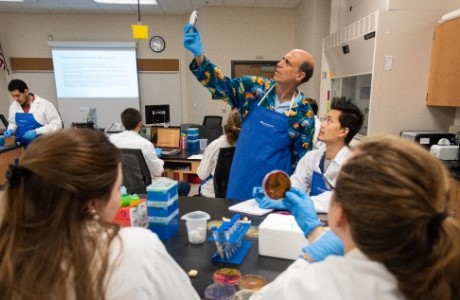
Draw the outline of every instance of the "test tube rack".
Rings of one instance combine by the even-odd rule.
[[[239,264],[243,261],[247,253],[252,245],[252,241],[243,240],[244,236],[251,225],[250,223],[243,223],[239,221],[240,215],[236,213],[230,220],[223,223],[218,228],[214,226],[211,230],[212,234],[209,240],[215,242],[217,249],[211,259],[212,262],[220,263]]]

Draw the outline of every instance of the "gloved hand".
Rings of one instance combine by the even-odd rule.
[[[291,190],[286,192],[285,197],[283,201],[285,207],[290,210],[300,228],[301,228],[307,238],[311,231],[317,227],[323,225],[318,216],[314,208],[311,198],[306,195],[302,190],[293,187]]]
[[[24,134],[22,138],[25,140],[30,141],[34,140],[37,136],[37,134],[35,130],[30,130],[28,131]]]
[[[5,137],[11,137],[12,135],[12,131],[13,130],[9,129],[5,131],[4,134]]]
[[[184,27],[184,42],[183,40],[184,47],[194,54],[195,57],[199,56],[203,54],[201,39],[199,34],[198,29],[190,24],[186,24]]]
[[[313,260],[314,262],[318,262],[324,260],[327,256],[331,255],[344,256],[344,246],[342,240],[338,238],[332,230],[328,230],[326,233],[321,236],[313,243],[303,248],[302,251],[304,254],[308,254]]]
[[[277,201],[273,200],[266,196],[262,188],[260,187],[254,187],[253,190],[253,196],[258,204],[260,208],[269,209],[286,210],[286,208],[283,203],[283,201]]]

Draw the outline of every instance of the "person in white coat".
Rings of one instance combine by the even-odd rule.
[[[211,198],[215,197],[213,176],[217,163],[218,156],[221,148],[234,147],[236,144],[239,134],[241,126],[241,121],[238,109],[232,109],[224,126],[224,134],[217,139],[210,143],[203,153],[203,157],[197,170],[197,174],[202,181],[199,190],[199,194],[205,197]]]
[[[8,89],[10,94],[14,100],[9,107],[9,124],[7,129],[4,134],[7,138],[15,134],[16,136],[15,142],[27,145],[40,135],[47,134],[56,131],[61,130],[63,126],[62,120],[57,110],[51,102],[30,92],[26,83],[19,79],[14,79],[9,82]]]
[[[112,222],[120,206],[122,176],[121,167],[121,153],[102,132],[86,129],[66,129],[42,137],[30,144],[17,166],[10,168],[3,203],[4,209],[0,226],[0,299],[104,299],[117,300],[134,299],[138,300],[163,299],[200,299],[187,275],[168,253],[156,234],[147,229],[136,227],[121,228]]]
[[[325,177],[333,183],[340,169],[350,152],[348,145],[353,138],[359,131],[363,123],[363,115],[359,108],[352,102],[344,97],[339,98],[334,98],[331,103],[331,109],[327,114],[321,125],[317,140],[323,142],[325,146],[306,153],[299,162],[294,172],[291,176],[291,183],[293,187],[296,187],[307,193],[312,199],[317,212],[328,212],[331,193],[326,186]],[[262,208],[287,209],[282,201],[274,201],[268,198],[261,193],[257,193],[255,198],[259,203]]]
[[[458,280],[460,273],[460,247],[455,243],[460,235],[460,224],[448,214],[446,210],[451,180],[447,169],[442,163],[419,145],[399,137],[391,136],[373,137],[358,144],[347,161],[342,167],[336,179],[329,211],[329,224],[331,229],[344,243],[345,256],[328,256],[331,246],[323,240],[328,234],[323,227],[315,227],[308,236],[313,257],[318,253],[327,258],[323,261],[311,263],[314,259],[308,255],[295,261],[292,265],[258,293],[252,295],[251,300],[272,299],[280,300],[315,299],[458,299],[460,295]],[[291,197],[295,193],[288,191],[286,198]],[[310,207],[314,215],[312,203]]]
[[[121,114],[121,122],[126,130],[120,133],[114,134],[109,137],[110,141],[118,148],[136,149],[141,149],[150,172],[152,178],[163,176],[164,168],[164,161],[159,158],[156,154],[154,146],[151,142],[139,134],[143,127],[141,114],[137,109],[131,108],[126,108]]]

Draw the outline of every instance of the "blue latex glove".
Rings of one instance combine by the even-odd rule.
[[[262,188],[260,187],[254,187],[253,190],[253,196],[258,204],[260,208],[269,209],[286,210],[286,208],[283,203],[283,201],[277,201],[273,200],[266,196]]]
[[[192,24],[186,24],[184,27],[184,42],[183,40],[184,47],[194,54],[195,57],[202,55],[203,53],[202,45],[200,36],[198,31],[196,27],[191,25]]]
[[[317,227],[323,225],[318,216],[314,208],[311,198],[306,195],[303,191],[297,188],[293,188],[289,191],[285,193],[285,198],[283,201],[285,207],[290,210],[295,219],[297,223],[304,233],[307,238],[311,231]]]
[[[30,130],[28,131],[24,134],[22,138],[25,140],[30,142],[30,141],[34,140],[37,136],[37,134],[35,130]]]
[[[5,131],[4,134],[5,137],[11,137],[12,135],[12,131],[13,130],[9,129]]]
[[[326,233],[321,236],[313,243],[303,248],[302,250],[304,254],[308,254],[315,262],[323,261],[327,256],[331,255],[344,256],[344,246],[342,240],[339,239],[332,230],[328,230]]]

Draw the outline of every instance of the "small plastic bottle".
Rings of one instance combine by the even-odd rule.
[[[180,143],[181,147],[182,150],[186,150],[186,135],[185,133],[181,133],[181,139]]]

